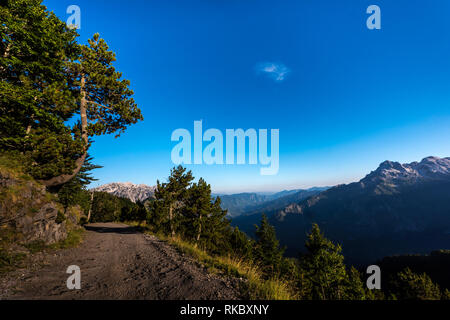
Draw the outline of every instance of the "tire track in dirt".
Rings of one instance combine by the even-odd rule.
[[[184,300],[223,299],[230,300],[239,298],[239,280],[230,278],[224,278],[208,273],[204,267],[189,257],[180,253],[170,245],[153,236],[140,233],[134,228],[122,224],[108,223],[88,224],[85,240],[76,248],[57,251],[40,255],[37,268],[17,270],[0,278],[0,299],[119,299]],[[65,282],[69,276],[66,272],[68,265],[78,265],[81,270],[81,290],[68,290]]]

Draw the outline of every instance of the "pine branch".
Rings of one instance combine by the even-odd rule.
[[[110,107],[108,107],[106,106],[93,101],[89,101],[91,100],[87,101],[88,104],[92,104],[96,105],[100,107],[102,107],[111,111],[112,111],[114,110]]]

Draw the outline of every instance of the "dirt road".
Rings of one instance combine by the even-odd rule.
[[[184,299],[237,299],[239,295],[236,280],[222,278],[207,273],[206,269],[190,258],[181,254],[168,244],[154,237],[137,232],[134,228],[125,225],[108,223],[87,225],[86,238],[78,248],[62,250],[43,255],[40,266],[34,270],[18,270],[8,275],[0,281],[1,290],[0,299],[171,299],[175,300]],[[68,290],[65,282],[69,276],[66,271],[69,265],[78,265],[81,270],[81,290]]]

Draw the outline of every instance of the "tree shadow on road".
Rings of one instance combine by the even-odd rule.
[[[84,226],[86,230],[101,233],[107,233],[128,234],[136,234],[141,233],[139,229],[141,229],[139,227],[125,226],[101,226],[91,225],[88,225]]]

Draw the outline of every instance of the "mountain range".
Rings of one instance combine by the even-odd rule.
[[[134,202],[142,202],[150,198],[153,198],[156,186],[150,186],[143,184],[134,184],[130,182],[120,183],[122,182],[116,182],[114,183],[110,183],[91,189],[92,191],[101,192],[106,192],[116,196],[129,199]]]
[[[216,195],[221,197],[221,204],[222,208],[228,210],[228,217],[234,218],[243,215],[250,215],[259,211],[271,209],[271,210],[280,209],[289,204],[295,201],[299,201],[320,193],[321,192],[328,189],[330,187],[314,187],[306,190],[302,189],[286,190],[279,192],[270,194],[254,193],[243,193],[227,195]]]
[[[249,234],[253,234],[254,225],[259,223],[262,213],[268,215],[270,221],[275,227],[281,243],[287,246],[289,255],[296,255],[303,250],[303,244],[307,233],[313,223],[317,223],[326,236],[343,245],[345,255],[353,264],[366,263],[392,254],[425,253],[433,250],[450,248],[450,158],[426,157],[422,161],[403,164],[398,162],[386,161],[358,182],[336,186],[306,198],[297,200],[278,208],[274,206],[262,206],[254,212],[233,219],[233,223]]]

